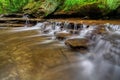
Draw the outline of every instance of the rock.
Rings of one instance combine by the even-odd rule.
[[[78,30],[70,30],[68,31],[72,34],[79,34],[81,32]]]
[[[79,49],[82,48],[87,49],[89,45],[89,40],[85,38],[72,38],[74,39],[69,39],[65,41],[65,44],[71,48],[75,49]]]
[[[83,28],[83,24],[77,23],[79,24],[69,23],[67,27],[67,29],[70,33],[74,34],[72,33],[78,34],[81,29]]]
[[[80,17],[88,16],[84,18],[88,18],[86,19],[91,18],[100,18],[102,16],[107,14],[109,10],[110,9],[106,9],[105,5],[106,6],[104,3],[104,0],[102,4],[97,1],[92,2],[94,1],[87,1],[83,2],[85,1],[81,2],[83,0],[80,1],[74,0],[74,4],[71,0],[65,0],[64,4],[60,7],[63,7],[55,12],[54,11],[54,15],[67,15],[77,17],[79,16]],[[78,6],[79,5],[81,6]]]
[[[23,8],[23,12],[26,14],[31,14],[32,16],[41,18],[45,17],[55,11],[56,9],[59,5],[61,1],[59,0],[37,0],[39,1],[34,1],[29,3]]]
[[[16,13],[18,12],[26,14],[30,14],[31,18],[32,17],[44,18],[54,16],[54,18],[58,16],[61,17],[84,17],[84,19],[95,18],[100,18],[106,16],[110,13],[112,12],[117,14],[113,14],[114,15],[118,14],[116,15],[119,17],[120,10],[119,5],[120,7],[119,0],[111,0],[113,1],[105,0],[22,0],[18,1],[18,4],[16,4],[16,1],[15,0],[11,1],[11,4],[15,4],[17,5],[11,5],[6,3],[10,1],[9,0],[4,2],[4,0],[1,0],[0,3],[1,3],[0,8],[0,14],[5,13]]]
[[[74,29],[74,23],[69,23],[67,29]]]
[[[93,34],[102,34],[106,33],[106,30],[104,25],[99,25],[96,27],[97,28],[93,30]]]
[[[67,38],[71,36],[71,34],[67,32],[57,32],[55,35],[57,39],[58,39],[62,40]]]
[[[50,32],[50,29],[47,29],[42,32],[46,34]]]

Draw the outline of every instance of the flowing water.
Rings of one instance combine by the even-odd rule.
[[[50,24],[50,25],[45,22],[43,23],[39,23],[36,25],[32,27],[28,27],[8,28],[0,28],[0,80],[120,80],[120,60],[119,62],[120,56],[120,35],[119,30],[117,30],[120,26],[118,25],[106,25],[107,34],[103,36],[101,35],[96,35],[95,37],[91,38],[91,42],[93,42],[93,45],[88,48],[90,49],[83,54],[79,50],[75,50],[68,48],[65,44],[64,46],[64,41],[60,41],[54,38],[54,33],[57,32],[68,32],[68,24],[69,23],[65,22],[65,27],[64,29],[60,29],[60,23],[54,23]],[[81,30],[80,34],[77,35],[79,38],[84,37],[92,32],[95,28],[95,26],[91,26],[88,28],[86,28],[86,25],[83,25],[83,29]],[[77,29],[75,23],[74,29]],[[76,36],[76,35],[73,35],[72,38]]]
[[[28,25],[30,24],[29,17],[29,15],[24,15],[22,18],[26,19],[25,26],[26,27],[30,27]]]

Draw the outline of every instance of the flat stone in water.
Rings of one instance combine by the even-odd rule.
[[[85,38],[72,38],[74,39],[69,39],[65,41],[65,44],[70,47],[73,48],[83,48],[87,49],[89,44],[88,45],[89,41],[89,40]]]
[[[57,39],[61,39],[62,40],[67,38],[71,36],[71,34],[66,32],[59,32],[55,34],[55,35]]]

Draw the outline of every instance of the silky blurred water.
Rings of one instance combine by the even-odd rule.
[[[52,30],[54,28],[50,27],[53,25],[49,25],[47,29],[51,31],[47,33],[46,34],[42,32],[43,26],[44,23],[38,23],[38,24],[32,27],[9,28],[0,28],[0,80],[120,80],[120,74],[119,59],[120,54],[119,39],[120,38],[112,36],[113,40],[111,42],[111,37],[110,35],[107,39],[100,35],[96,36],[96,38],[94,41],[94,46],[90,46],[88,52],[87,50],[85,54],[81,54],[80,51],[72,50],[68,48],[68,47],[64,45],[64,41],[60,41],[51,37],[54,37],[54,32],[56,31],[60,32],[59,25],[57,25],[56,29]],[[83,34],[81,30],[81,34],[76,37],[86,36],[89,31],[94,28],[91,27],[87,29],[83,29]],[[67,32],[64,29],[63,32]],[[71,38],[75,37],[76,36],[72,36]]]

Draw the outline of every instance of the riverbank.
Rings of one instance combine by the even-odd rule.
[[[118,24],[119,25],[120,24],[120,20],[85,20],[78,18],[69,18],[67,19],[47,19],[50,21],[65,22],[76,23],[80,23],[92,25],[97,24],[104,24],[108,23],[113,24]]]

